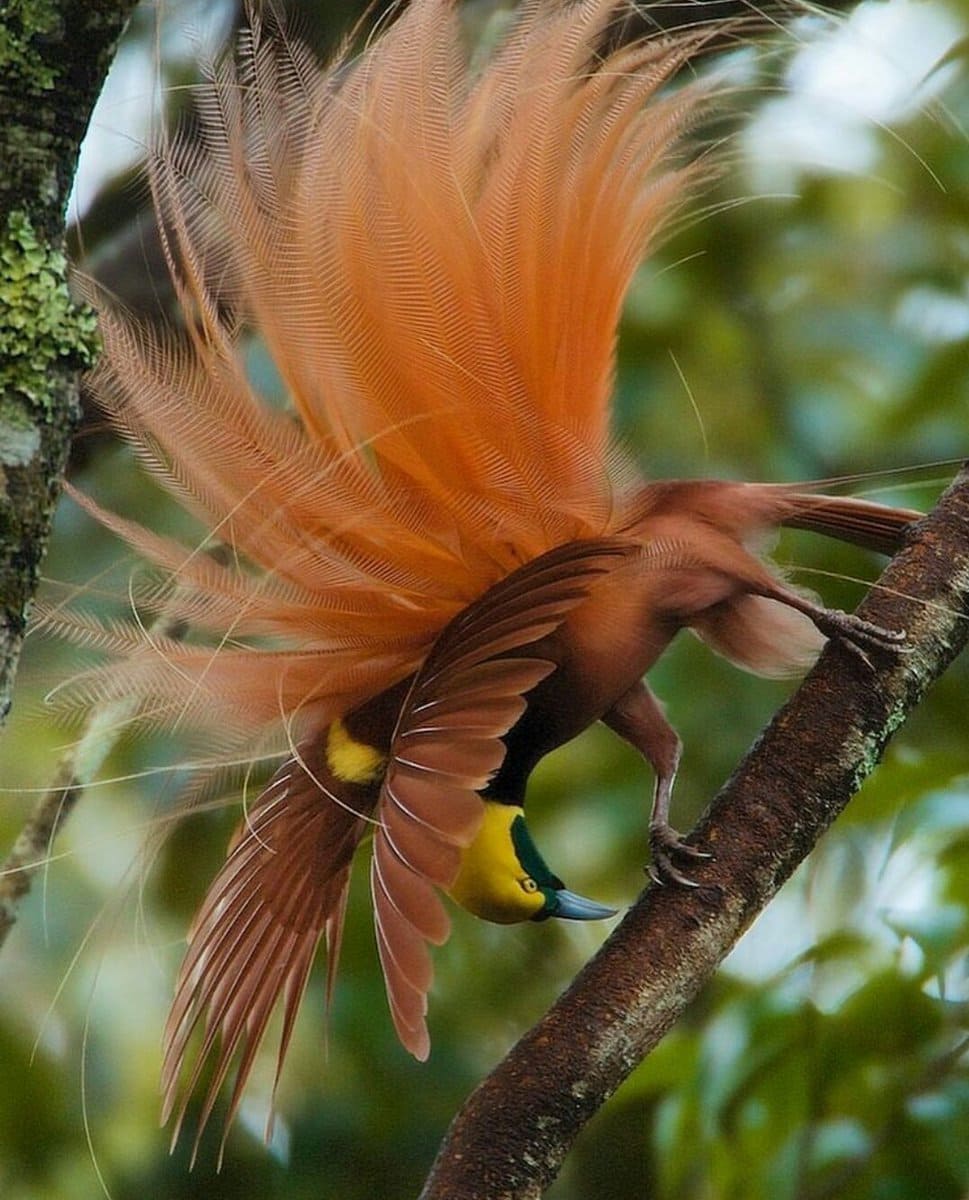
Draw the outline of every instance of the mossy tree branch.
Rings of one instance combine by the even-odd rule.
[[[695,842],[713,851],[715,858],[692,869],[699,889],[649,887],[601,950],[547,1014],[516,1046],[471,1096],[453,1123],[422,1193],[422,1200],[535,1200],[546,1190],[581,1128],[676,1021],[739,938],[809,852],[878,762],[890,737],[969,638],[969,470],[964,470],[918,529],[912,544],[895,558],[859,610],[866,619],[909,633],[905,653],[879,657],[871,669],[841,645],[830,644],[800,689],[775,718],[714,801],[695,832]]]
[[[67,204],[82,140],[117,41],[136,0],[10,0],[0,11],[0,272],[0,725],[7,716],[28,615],[49,537],[55,503],[78,410],[78,374],[92,360],[95,350],[94,315],[77,306],[69,295],[63,242]],[[62,798],[56,793],[50,811],[40,805],[19,840],[17,861],[34,862],[44,855]],[[27,889],[26,874],[11,870],[1,881],[5,893],[0,899],[0,932],[12,924],[14,899]]]
[[[11,0],[0,15],[0,259],[0,722],[6,717],[29,608],[48,538],[54,505],[77,412],[77,373],[93,359],[94,317],[75,306],[68,294],[63,240],[66,208],[82,139],[120,32],[135,0]]]

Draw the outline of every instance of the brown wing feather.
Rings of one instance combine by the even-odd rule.
[[[479,794],[505,758],[504,737],[526,709],[525,694],[555,669],[555,662],[527,650],[560,625],[571,610],[585,599],[593,580],[614,568],[633,548],[626,542],[599,540],[572,543],[555,549],[504,579],[456,617],[443,631],[413,683],[395,729],[377,811],[371,881],[378,944],[392,1016],[402,1043],[421,1060],[430,1052],[425,1016],[432,975],[426,941],[442,942],[448,933],[447,916],[435,887],[448,888],[459,871],[462,849],[474,838],[484,810]]]
[[[225,863],[212,884],[192,928],[164,1038],[163,1119],[175,1114],[173,1141],[178,1137],[189,1100],[210,1061],[213,1069],[207,1085],[195,1143],[196,1150],[222,1084],[234,1062],[237,1070],[224,1127],[231,1124],[268,1021],[281,998],[284,1008],[276,1075],[277,1082],[318,943],[324,935],[329,953],[328,993],[332,986],[342,930],[351,857],[366,827],[366,812],[357,813],[324,791],[323,738],[317,735],[282,766],[246,816],[234,839]],[[201,1025],[201,1042],[193,1057],[189,1052],[193,1034]]]

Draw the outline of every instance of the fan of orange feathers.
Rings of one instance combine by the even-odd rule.
[[[714,35],[710,27],[608,49],[617,0],[526,1],[487,60],[469,65],[459,14],[448,0],[413,0],[359,52],[325,68],[255,13],[238,46],[200,90],[194,138],[159,138],[148,171],[184,328],[161,330],[97,297],[106,352],[94,384],[114,423],[152,473],[228,552],[215,557],[81,501],[172,581],[165,612],[194,631],[192,641],[86,627],[112,659],[79,682],[88,699],[136,698],[144,716],[205,727],[250,748],[286,744],[285,760],[244,818],[193,925],[165,1037],[165,1112],[180,1130],[189,1098],[206,1077],[201,1129],[232,1067],[231,1122],[271,1014],[282,1003],[281,1067],[318,943],[325,941],[330,986],[336,972],[351,864],[360,841],[370,838],[374,920],[391,1013],[402,1043],[420,1059],[428,1054],[429,943],[443,943],[450,927],[441,892],[486,919],[595,918],[610,911],[565,889],[531,841],[522,813],[528,775],[541,756],[600,719],[640,750],[657,776],[650,832],[655,876],[687,886],[700,849],[680,839],[667,820],[680,743],[642,677],[682,627],[740,665],[763,674],[801,668],[832,635],[860,654],[897,648],[903,636],[819,605],[789,585],[749,546],[765,528],[794,525],[890,553],[917,513],[777,485],[640,480],[609,434],[617,318],[635,268],[708,167],[682,141],[717,96],[714,81],[674,78]],[[246,370],[252,338],[271,356],[291,407],[268,405]]]

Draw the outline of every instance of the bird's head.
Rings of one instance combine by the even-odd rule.
[[[478,833],[464,852],[459,873],[450,889],[451,897],[476,916],[498,923],[511,923],[555,917],[578,920],[599,919],[614,915],[614,910],[567,890],[546,864],[529,833],[521,806],[485,801],[485,815]]]

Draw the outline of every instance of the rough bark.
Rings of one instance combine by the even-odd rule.
[[[714,801],[693,838],[716,857],[692,869],[700,889],[649,887],[601,950],[547,1014],[517,1045],[471,1096],[453,1123],[421,1195],[424,1200],[531,1200],[546,1190],[580,1129],[675,1022],[738,939],[807,854],[877,764],[893,732],[964,645],[969,635],[969,471],[963,471],[928,518],[919,523],[914,542],[895,558],[858,612],[871,621],[908,632],[905,653],[878,657],[870,667],[839,644],[830,644],[800,689],[775,718]]]
[[[68,293],[63,242],[65,212],[80,146],[118,36],[135,0],[10,0],[0,15],[0,264],[0,723],[6,717],[26,622],[49,532],[53,509],[77,411],[77,374],[90,361],[94,350],[94,317],[75,306]]]
[[[135,0],[12,0],[0,10],[0,276],[0,726],[6,718],[30,606],[48,542],[55,503],[78,410],[78,373],[92,361],[95,347],[94,316],[76,305],[69,294],[63,245],[65,214],[81,142],[118,38]],[[45,852],[66,798],[60,789],[40,804],[22,833],[10,863],[35,862]],[[15,899],[28,888],[25,872],[0,877],[0,941],[13,919]]]

